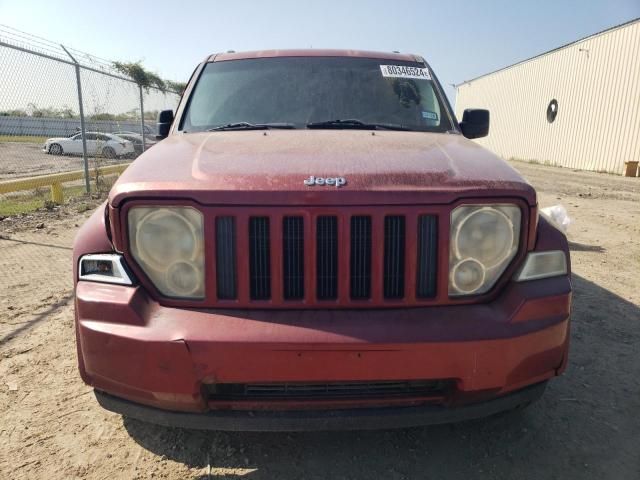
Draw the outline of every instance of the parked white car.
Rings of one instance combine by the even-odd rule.
[[[86,142],[87,154],[92,155],[100,155],[109,158],[114,158],[129,155],[134,153],[134,146],[132,142],[111,134],[96,132],[86,132]],[[46,141],[43,148],[43,152],[55,155],[72,154],[83,154],[82,138],[82,134],[79,133],[67,138],[51,138]]]

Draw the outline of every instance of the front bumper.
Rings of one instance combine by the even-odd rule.
[[[204,310],[164,307],[152,300],[142,288],[102,284],[80,281],[76,287],[76,322],[80,371],[85,382],[113,397],[164,410],[184,412],[261,411],[309,411],[330,410],[337,416],[350,409],[374,410],[387,407],[417,408],[435,404],[451,407],[497,398],[551,378],[564,370],[567,358],[571,286],[568,276],[535,281],[510,284],[495,302],[485,304],[419,308],[360,310]],[[456,386],[444,396],[419,398],[287,399],[220,399],[208,394],[210,385],[260,383],[406,381],[447,379]]]
[[[194,413],[167,411],[134,403],[99,391],[95,391],[96,398],[101,406],[107,410],[140,420],[169,427],[226,431],[310,431],[388,429],[451,423],[485,417],[504,411],[515,409],[537,400],[544,392],[546,381],[503,396],[482,402],[450,408],[439,405],[426,405],[403,407],[365,408],[330,410],[272,411],[259,410],[255,411],[216,410],[203,413]]]

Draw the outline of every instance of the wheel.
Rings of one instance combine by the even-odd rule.
[[[111,147],[107,147],[109,146],[102,148],[102,155],[103,157],[111,159],[116,158],[116,154],[115,150]]]
[[[53,155],[61,155],[65,152],[63,152],[63,149],[60,144],[54,143],[50,145],[49,150],[48,152]]]

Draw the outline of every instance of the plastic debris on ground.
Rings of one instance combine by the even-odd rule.
[[[556,205],[544,208],[539,211],[549,218],[564,232],[566,232],[568,227],[572,222],[571,218],[568,215],[567,211],[564,206],[560,205]]]

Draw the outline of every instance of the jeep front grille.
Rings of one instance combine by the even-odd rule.
[[[345,212],[294,208],[280,208],[277,214],[266,213],[264,209],[234,213],[232,208],[226,208],[215,219],[215,253],[212,268],[216,283],[214,302],[230,306],[250,306],[254,303],[268,306],[297,307],[365,306],[383,303],[399,306],[407,303],[419,303],[434,299],[437,293],[438,241],[437,215],[412,212],[403,213],[399,207],[390,212],[377,208]]]

